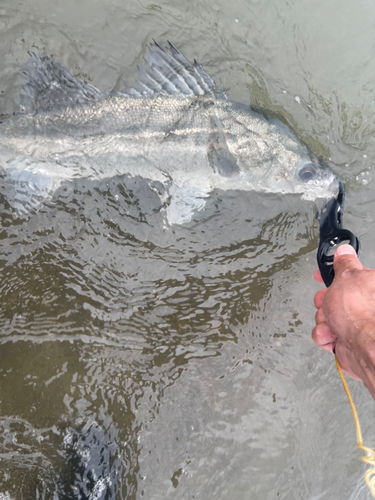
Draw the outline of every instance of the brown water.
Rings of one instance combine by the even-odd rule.
[[[118,178],[99,182],[77,181],[60,189],[52,203],[47,203],[32,217],[15,218],[6,202],[1,198],[0,429],[0,500],[64,499],[286,499],[369,499],[361,478],[365,467],[359,462],[352,417],[331,356],[315,347],[310,337],[314,316],[313,295],[320,287],[312,280],[318,237],[314,205],[296,197],[215,191],[191,223],[165,229],[158,200],[144,196],[149,191],[143,180]],[[290,1],[148,2],[33,0],[0,3],[0,114],[15,112],[22,65],[30,52],[41,50],[104,91],[133,82],[152,37],[164,44],[169,39],[191,60],[196,57],[234,100],[257,105],[282,117],[316,154],[322,155],[347,183],[345,225],[361,238],[363,264],[375,267],[373,225],[375,136],[373,115],[375,95],[374,25],[375,5],[371,2],[298,2]],[[361,384],[351,383],[367,445],[374,446],[373,401]]]

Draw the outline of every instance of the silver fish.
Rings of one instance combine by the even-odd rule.
[[[98,179],[127,174],[161,182],[169,186],[169,204],[166,210],[169,224],[189,222],[195,210],[201,210],[205,204],[205,199],[213,189],[292,193],[300,193],[307,201],[335,196],[338,191],[338,179],[328,167],[311,153],[280,120],[233,101],[219,88],[197,62],[190,64],[170,42],[166,52],[156,42],[143,68],[139,68],[139,77],[136,85],[121,92],[105,93],[73,76],[70,72],[47,56],[34,55],[25,66],[26,79],[21,92],[21,111],[0,123],[0,168],[15,185],[21,185],[25,204],[34,198],[39,200],[51,195],[63,182],[79,177]]]

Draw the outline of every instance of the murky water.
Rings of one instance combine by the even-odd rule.
[[[331,356],[317,349],[309,339],[314,317],[312,298],[319,286],[312,281],[318,237],[314,205],[291,196],[215,191],[191,223],[166,229],[157,195],[153,198],[145,180],[118,178],[112,180],[68,183],[32,217],[14,218],[5,198],[1,197],[0,432],[0,498],[5,500],[72,499],[297,499],[370,498],[362,482],[363,466],[356,448],[352,417]],[[373,226],[375,135],[374,39],[375,5],[371,2],[276,1],[186,2],[52,1],[3,1],[0,7],[0,114],[15,111],[22,66],[30,52],[40,49],[104,91],[133,82],[151,39],[170,40],[191,60],[196,57],[234,100],[257,105],[282,117],[316,154],[322,155],[348,184],[345,225],[361,238],[364,264],[375,267]],[[361,384],[351,383],[367,445],[374,446],[373,401]]]

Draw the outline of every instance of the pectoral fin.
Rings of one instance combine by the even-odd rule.
[[[219,118],[215,115],[211,117],[210,124],[210,132],[208,142],[208,161],[214,172],[224,177],[231,177],[240,173],[240,169],[235,158],[229,150],[227,144],[223,127]]]

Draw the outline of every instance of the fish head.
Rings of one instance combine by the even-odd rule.
[[[301,158],[294,173],[295,185],[295,193],[302,193],[302,198],[304,199],[313,201],[318,198],[328,198],[337,197],[339,190],[339,179],[329,167],[328,165],[314,156],[311,155],[307,158]]]
[[[321,198],[328,199],[337,196],[339,189],[339,179],[326,163],[309,153],[306,148],[298,154],[282,147],[269,159],[269,167],[265,176],[259,182],[266,191],[285,193],[291,193],[300,194],[302,198],[311,201]]]
[[[329,166],[309,151],[305,145],[299,141],[289,127],[276,118],[259,113],[238,115],[236,128],[240,127],[241,131],[236,136],[236,144],[232,146],[232,152],[236,158],[237,163],[246,181],[253,185],[255,189],[268,192],[289,193],[301,194],[303,199],[313,201],[319,198],[331,198],[337,196],[339,187],[339,179],[329,167]]]

